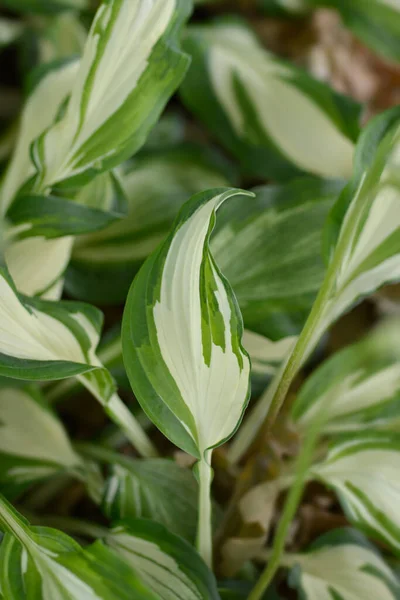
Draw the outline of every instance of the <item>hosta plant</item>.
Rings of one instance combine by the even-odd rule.
[[[396,283],[400,282],[400,109],[393,105],[370,118],[379,101],[364,107],[344,85],[315,76],[304,57],[313,53],[289,44],[279,53],[278,28],[304,27],[304,42],[311,43],[308,26],[328,9],[338,11],[345,25],[382,58],[373,58],[386,88],[400,57],[399,11],[396,2],[373,0],[369,3],[307,0],[231,2],[227,0],[5,0],[0,8],[0,600],[292,600],[394,600],[399,597],[400,513],[400,329]],[[382,306],[390,307],[391,318],[382,319]],[[272,10],[278,22],[264,16]]]

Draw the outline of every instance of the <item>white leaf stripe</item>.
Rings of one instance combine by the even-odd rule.
[[[375,550],[371,547],[355,532],[343,530],[338,530],[326,535],[316,542],[313,548],[305,554],[296,555],[293,560],[300,568],[298,572],[293,571],[290,578],[293,585],[301,590],[305,600],[333,600],[340,597],[341,600],[374,600],[378,598],[382,600],[395,600],[398,596],[399,584],[394,574]]]
[[[351,203],[342,223],[331,269],[335,269],[335,286],[334,293],[324,308],[322,328],[326,328],[353,304],[362,297],[367,295],[383,285],[400,279],[400,189],[396,176],[400,163],[399,147],[400,141],[400,130],[398,123],[386,136],[378,149],[375,159],[372,165],[361,177]]]
[[[0,375],[31,381],[53,380],[76,376],[79,380],[102,405],[111,419],[123,429],[130,440],[144,456],[153,456],[157,454],[153,446],[129,410],[116,393],[116,384],[108,370],[104,368],[96,354],[103,321],[102,313],[92,306],[73,302],[51,302],[19,298],[12,281],[4,270],[0,269],[0,361]]]
[[[190,450],[193,454],[193,442],[196,448],[195,455],[219,444],[233,433],[242,415],[248,393],[250,364],[240,345],[242,327],[236,303],[228,284],[217,271],[208,249],[208,242],[214,223],[216,210],[225,200],[241,192],[236,190],[212,190],[193,197],[182,210],[168,239],[146,263],[132,286],[124,316],[123,335],[124,358],[131,384],[143,407],[154,418],[155,396],[170,408],[181,424],[181,431],[179,436],[156,417],[156,425],[178,445],[188,444],[182,439],[189,434],[192,440]],[[138,316],[138,310],[143,316],[145,325],[139,333],[132,327],[132,315]],[[157,364],[157,372],[149,366],[154,360]]]
[[[187,542],[172,534],[165,528],[148,520],[127,520],[124,524],[111,530],[105,541],[133,567],[144,581],[160,600],[215,600],[219,597],[214,577],[192,547]]]
[[[20,187],[36,172],[29,154],[31,143],[49,127],[55,120],[61,104],[69,95],[79,67],[79,62],[75,60],[54,65],[46,72],[29,97],[23,109],[16,147],[0,188],[0,214],[5,214]]]
[[[400,410],[399,322],[391,321],[382,325],[360,342],[341,351],[321,366],[307,381],[302,388],[293,407],[292,415],[296,423],[301,429],[305,430],[314,417],[323,398],[330,392],[332,398],[327,409],[327,418],[323,430],[328,433],[371,427],[371,423],[395,429],[397,421],[395,417]],[[337,394],[331,393],[336,386]]]
[[[138,600],[156,600],[156,596],[144,586],[134,571],[114,553],[99,543],[83,549],[70,538],[58,531],[45,528],[29,528],[24,526],[22,537],[14,538],[10,534],[6,535],[2,545],[2,562],[0,569],[7,600],[26,600],[26,589],[29,585],[29,592],[44,600],[70,600],[74,599],[85,600],[129,600],[133,597]],[[16,523],[10,526],[16,530]]]
[[[400,548],[400,514],[398,508],[400,504],[400,481],[398,475],[398,469],[400,462],[400,438],[398,434],[367,432],[358,435],[349,440],[339,441],[331,450],[325,462],[315,465],[312,469],[312,475],[323,481],[337,492],[343,507],[351,521],[359,527],[383,540],[398,552]]]
[[[35,143],[34,160],[41,174],[41,185],[47,187],[92,170],[103,170],[117,164],[135,152],[143,143],[151,123],[158,115],[163,105],[182,77],[187,67],[187,58],[172,46],[169,39],[175,36],[174,26],[179,26],[189,11],[190,3],[177,0],[104,0],[95,17],[87,43],[65,117]]]
[[[283,62],[264,50],[249,28],[239,23],[220,23],[210,26],[189,28],[185,46],[192,54],[197,66],[195,75],[190,73],[182,88],[183,99],[239,156],[249,170],[257,170],[261,173],[263,158],[271,157],[271,173],[282,179],[288,172],[291,176],[302,171],[310,172],[326,177],[350,177],[354,150],[353,136],[350,131],[355,121],[354,105],[352,117],[341,115],[341,103],[330,90],[306,74]],[[209,88],[207,99],[199,93],[198,76],[205,78],[204,84]],[[253,165],[250,157],[254,157]]]
[[[191,471],[180,467],[170,460],[160,459],[127,461],[127,466],[115,465],[106,486],[103,505],[105,513],[116,522],[128,518],[147,518],[162,524],[170,531],[191,542],[195,541],[198,514],[197,499],[197,484]],[[176,519],[177,512],[181,518]]]
[[[71,470],[82,468],[82,461],[73,449],[62,424],[44,403],[43,399],[32,389],[0,388],[0,449],[1,453],[0,462],[0,478],[7,476],[29,479],[30,473],[34,475],[40,470],[41,465],[44,470],[51,473],[64,468]]]
[[[69,236],[59,239],[49,239],[40,236],[14,241],[5,248],[5,259],[10,273],[19,291],[28,296],[41,296],[56,300],[60,299],[62,294],[62,276],[68,266],[73,244],[73,238]],[[50,298],[48,294],[49,290],[54,290]]]

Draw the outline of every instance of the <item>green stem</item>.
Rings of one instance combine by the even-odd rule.
[[[151,458],[158,457],[159,454],[155,446],[133,414],[122,401],[116,393],[106,405],[106,411],[115,424],[117,424],[124,432],[128,439],[136,449],[141,456],[145,458]]]
[[[95,385],[93,385],[89,378],[84,374],[76,377],[100,403],[112,421],[122,429],[128,439],[142,457],[150,458],[159,456],[158,451],[133,414],[115,392],[110,399],[106,401]]]
[[[296,471],[296,478],[286,500],[282,516],[279,522],[271,554],[267,565],[260,578],[249,597],[248,600],[261,600],[264,594],[268,588],[280,565],[285,563],[282,560],[289,528],[294,518],[302,497],[305,485],[312,477],[307,476],[322,426],[325,420],[328,407],[332,399],[332,394],[327,394],[316,417],[309,430],[302,449],[298,459]],[[336,388],[332,393],[336,393]]]
[[[246,420],[230,447],[228,457],[231,464],[236,464],[247,451],[254,440],[260,432],[266,433],[275,421],[281,409],[294,378],[319,341],[321,335],[316,335],[321,324],[325,307],[335,283],[335,269],[331,268],[320,291],[307,321],[287,363],[283,365]]]
[[[200,555],[208,566],[212,568],[213,555],[212,546],[212,513],[211,492],[212,474],[211,461],[212,451],[207,451],[204,455],[203,459],[198,463],[199,485],[199,516],[197,540],[197,548]]]
[[[55,383],[53,382],[44,383],[44,389],[46,389],[46,398],[49,402],[54,403],[58,402],[61,399],[82,387],[82,383],[74,377],[69,378]],[[122,350],[120,337],[118,336],[113,342],[98,350],[97,355],[101,364],[109,370],[115,361],[120,359],[122,364]]]

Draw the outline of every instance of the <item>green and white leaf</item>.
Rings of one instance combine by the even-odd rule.
[[[322,433],[330,434],[366,428],[372,426],[398,430],[400,413],[400,335],[399,322],[393,320],[381,326],[364,340],[337,353],[309,377],[301,389],[293,407],[292,416],[297,426],[305,433],[315,417],[316,412],[326,396],[330,394],[330,401],[326,410],[327,414]]]
[[[185,49],[192,55],[193,65],[181,88],[182,97],[186,105],[239,160],[247,173],[261,177],[282,180],[307,172],[324,177],[351,177],[355,142],[358,136],[360,107],[351,100],[337,94],[328,87],[289,63],[283,61],[264,49],[250,28],[240,21],[190,27],[185,38]]]
[[[343,438],[333,444],[325,460],[311,468],[310,477],[318,479],[335,491],[348,518],[358,528],[390,545],[395,552],[400,552],[400,479],[399,475],[400,453],[400,434],[394,433],[368,431]]]
[[[306,177],[286,184],[262,186],[254,190],[256,197],[250,202],[244,202],[238,197],[222,208],[216,231],[211,242],[211,247],[217,263],[232,285],[243,315],[245,326],[275,341],[300,333],[325,276],[325,267],[321,256],[322,230],[333,203],[343,186],[342,182],[330,182]]]
[[[353,179],[343,191],[328,218],[324,241],[326,259],[329,264],[323,284],[292,354],[284,369],[280,371],[250,415],[240,433],[231,452],[231,460],[237,460],[266,419],[274,419],[282,406],[291,381],[315,348],[328,328],[343,314],[355,304],[384,285],[400,280],[400,185],[398,174],[400,159],[400,113],[397,106],[374,119],[366,128],[360,138],[355,158],[355,171]]]
[[[112,304],[124,302],[134,276],[148,255],[166,238],[179,210],[188,197],[205,189],[227,185],[228,181],[224,164],[215,153],[206,148],[183,144],[166,151],[147,153],[134,159],[133,163],[119,173],[120,181],[128,202],[128,214],[126,218],[94,234],[83,236],[76,240],[73,251],[72,260],[66,276],[66,288],[70,294],[81,299],[102,304]],[[113,283],[111,290],[108,283],[111,279]]]
[[[350,530],[337,530],[323,536],[316,541],[307,553],[292,556],[288,555],[286,565],[295,564],[289,579],[290,584],[299,590],[304,600],[356,600],[360,599],[367,600],[397,600],[400,590],[399,580],[377,552],[360,533]]]
[[[117,165],[135,153],[143,144],[149,131],[158,118],[165,104],[181,81],[188,67],[188,57],[178,50],[176,40],[180,28],[190,13],[191,3],[186,0],[104,0],[96,15],[92,26],[64,116],[36,141],[33,148],[33,159],[39,172],[36,185],[43,189],[48,189],[60,184],[70,186],[92,178],[93,174],[107,170]]]
[[[78,67],[78,61],[71,61],[48,71],[38,84],[28,99],[22,113],[21,122],[15,149],[0,189],[0,214],[5,215],[21,186],[36,172],[30,157],[30,146],[34,139],[42,133],[55,120],[61,105],[70,92]],[[56,285],[69,262],[73,239],[67,238],[60,240],[47,240],[42,236],[30,239],[10,241],[6,250],[6,261],[10,272],[19,290],[28,295],[45,295],[50,299],[58,299],[61,294],[61,287]],[[15,231],[12,227],[9,236],[12,240]],[[52,293],[45,293],[53,288]]]
[[[62,277],[70,259],[73,240],[71,236],[58,239],[47,239],[41,236],[16,241],[8,244],[5,250],[5,257],[8,268],[15,281],[18,290],[29,296],[40,296],[48,300],[57,300],[61,297],[63,284]]]
[[[82,479],[84,470],[84,463],[77,453],[73,449],[71,443],[61,422],[51,410],[37,390],[33,387],[25,389],[5,388],[0,388],[0,482],[24,483],[47,477],[60,472],[65,471],[77,476]]]
[[[148,460],[126,460],[125,467],[119,464],[114,466],[110,477],[107,482],[104,494],[103,507],[106,514],[110,519],[117,521],[132,518],[141,518],[150,519],[162,524],[170,531],[193,543],[196,535],[198,513],[197,498],[197,484],[191,471],[180,467],[171,460],[161,459],[152,459]]]
[[[122,557],[138,574],[145,585],[149,587],[160,600],[220,600],[214,576],[190,544],[172,534],[164,527],[146,520],[129,520],[112,530],[106,538],[106,543]]]
[[[351,200],[339,226],[336,244],[331,242],[331,265],[327,276],[328,282],[320,323],[316,333],[318,337],[341,315],[362,298],[370,294],[382,286],[400,279],[400,184],[397,174],[400,163],[400,127],[398,122],[388,132],[379,146],[372,163],[361,176],[357,172],[353,181],[338,200],[337,212],[350,195]]]
[[[35,173],[35,168],[30,156],[30,148],[33,141],[45,131],[56,119],[62,105],[70,94],[79,69],[79,61],[75,59],[61,63],[53,63],[50,67],[46,67],[46,71],[27,99],[22,112],[18,137],[13,155],[0,188],[0,214],[4,215],[7,211],[19,190]]]
[[[42,381],[56,380],[74,376],[85,386],[102,405],[111,419],[123,428],[133,443],[142,447],[140,451],[153,456],[154,451],[130,412],[117,395],[115,383],[110,373],[104,368],[96,355],[96,349],[99,341],[103,319],[102,313],[93,307],[81,303],[67,302],[50,302],[23,298],[18,295],[11,279],[5,269],[0,269],[0,318],[2,334],[0,341],[0,375],[16,379]]]
[[[233,434],[240,421],[247,403],[249,390],[250,362],[241,345],[242,328],[241,317],[229,284],[221,275],[209,250],[209,240],[215,221],[216,210],[228,199],[243,192],[232,189],[216,189],[196,195],[184,205],[167,240],[149,257],[134,281],[128,296],[124,314],[122,333],[124,360],[131,385],[144,410],[162,432],[179,447],[199,458],[203,458],[205,452],[222,443]]]
[[[0,546],[0,570],[3,594],[9,600],[25,600],[29,598],[39,598],[43,600],[129,600],[157,600],[157,596],[142,583],[140,578],[128,564],[99,542],[83,550],[79,545],[66,535],[57,530],[37,527],[29,527],[23,519],[0,496],[0,526],[8,532]]]

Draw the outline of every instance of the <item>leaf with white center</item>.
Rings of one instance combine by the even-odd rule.
[[[399,473],[400,457],[400,434],[394,433],[368,431],[340,439],[333,444],[325,460],[310,469],[310,478],[318,479],[334,490],[350,522],[367,533],[389,544],[395,552],[400,552],[400,477]]]
[[[133,283],[129,293],[124,313],[122,332],[124,362],[132,388],[138,400],[149,417],[172,442],[199,459],[200,505],[199,548],[207,564],[211,565],[211,508],[210,493],[211,477],[210,462],[212,449],[226,441],[238,427],[249,398],[250,361],[241,344],[243,330],[240,312],[229,284],[219,271],[209,248],[209,241],[215,222],[217,209],[228,199],[239,194],[253,196],[248,192],[232,189],[220,188],[194,195],[182,208],[166,241],[148,258]]]
[[[330,243],[330,266],[327,276],[327,281],[317,334],[325,330],[342,314],[363,297],[367,296],[385,284],[400,280],[400,183],[397,174],[400,163],[400,127],[398,118],[394,125],[390,127],[377,149],[374,158],[363,172],[358,168],[351,184],[344,190],[335,207],[327,228],[327,238]],[[369,127],[372,134],[375,126],[373,121]],[[360,153],[364,147],[360,142]]]
[[[247,174],[281,180],[307,172],[324,177],[349,177],[352,172],[354,145],[358,135],[360,107],[350,99],[339,95],[301,70],[266,51],[248,26],[240,22],[219,23],[190,28],[185,38],[185,48],[193,57],[193,64],[181,88],[182,97],[186,105],[207,125],[210,130],[240,161]]]
[[[70,236],[90,232],[102,228],[120,218],[124,211],[124,195],[116,177],[111,173],[100,176],[103,193],[95,196],[97,202],[92,202],[92,206],[87,206],[84,202],[86,194],[92,193],[92,198],[100,182],[95,181],[84,188],[74,201],[54,196],[43,196],[39,194],[24,192],[18,193],[36,172],[30,157],[30,146],[34,139],[53,123],[70,92],[79,67],[78,61],[70,61],[62,63],[53,63],[45,68],[40,80],[27,100],[22,116],[16,147],[0,190],[0,212],[6,215],[9,227],[7,234],[6,263],[19,291],[31,296],[38,295],[43,296],[59,282],[69,263],[73,240]],[[56,292],[47,298],[57,299],[61,296],[62,281]],[[103,198],[106,194],[111,200],[103,206]],[[57,237],[63,238],[59,240],[48,240]]]
[[[184,205],[167,240],[150,256],[133,282],[125,309],[122,332],[124,360],[132,387],[144,410],[162,432],[178,446],[199,458],[203,457],[204,452],[219,445],[229,438],[237,427],[247,402],[248,395],[250,367],[249,361],[241,346],[242,327],[240,314],[230,287],[217,268],[209,249],[209,240],[215,221],[215,212],[223,202],[238,194],[252,194],[232,189],[216,189],[196,195]]]
[[[62,293],[62,276],[68,265],[70,258],[73,241],[71,236],[58,239],[47,239],[41,236],[14,241],[8,244],[4,253],[7,266],[18,290],[28,296],[40,296],[49,300],[59,300]]]
[[[12,157],[0,187],[0,213],[4,216],[22,185],[35,174],[35,169],[30,156],[30,147],[33,141],[45,131],[56,119],[62,105],[69,95],[78,72],[79,63],[76,59],[61,63],[54,63],[46,68],[45,73],[30,94],[23,108],[16,146]]]
[[[157,596],[144,584],[134,570],[114,552],[98,542],[84,549],[66,535],[57,530],[37,527],[29,527],[17,512],[0,496],[0,528],[4,529],[7,533],[0,547],[0,572],[3,592],[7,600],[26,600],[31,598],[43,600],[130,600],[158,600]]]
[[[0,388],[0,480],[3,484],[8,481],[20,483],[31,482],[64,471],[83,477],[84,465],[82,460],[73,449],[62,423],[50,409],[35,388],[18,389],[14,388]]]
[[[157,120],[164,106],[181,81],[188,67],[188,57],[177,48],[176,41],[180,29],[190,12],[191,4],[189,0],[104,0],[95,17],[85,48],[80,66],[64,116],[34,143],[33,157],[39,173],[37,183],[42,189],[51,188],[58,184],[75,185],[92,177],[94,173],[107,170],[117,165],[137,151],[143,144],[149,131]]]
[[[56,118],[62,104],[69,94],[78,69],[78,62],[74,60],[66,63],[50,66],[29,97],[23,110],[15,149],[4,178],[0,187],[0,215],[4,215],[8,210],[19,190],[36,171],[30,157],[30,145]],[[54,287],[67,267],[72,246],[72,240],[68,238],[60,240],[46,240],[43,236],[30,239],[9,241],[6,250],[6,261],[10,272],[19,290],[28,295],[39,295]],[[61,294],[60,286],[50,297],[57,300]],[[29,223],[22,226],[25,231],[31,227]],[[9,235],[13,236],[12,227]]]
[[[108,517],[115,521],[131,518],[142,518],[151,519],[165,526],[170,531],[192,542],[195,540],[198,515],[197,498],[197,484],[191,471],[180,467],[170,460],[160,459],[150,460],[126,460],[126,466],[118,465],[113,466],[112,472],[105,489],[103,504],[104,510]]]
[[[395,600],[399,597],[400,589],[400,584],[398,579],[379,554],[360,533],[349,529],[335,530],[319,538],[311,547],[307,553],[285,557],[285,565],[295,565],[290,575],[289,583],[301,593],[301,597],[305,600],[348,600]]]
[[[128,214],[126,218],[94,234],[83,236],[76,240],[73,251],[72,258],[66,277],[66,289],[73,296],[86,301],[104,304],[124,303],[133,278],[149,254],[166,238],[179,210],[188,197],[205,189],[223,186],[229,184],[224,163],[218,155],[206,148],[184,144],[169,150],[145,154],[134,159],[133,163],[119,172],[120,182],[128,200]],[[109,280],[113,280],[113,286],[109,285]]]
[[[360,342],[335,354],[307,379],[299,394],[293,407],[292,417],[300,430],[306,432],[324,398],[329,394],[331,399],[326,410],[326,418],[323,431],[329,434],[367,428],[373,425],[391,429],[398,428],[400,421],[400,338],[399,321],[389,321]]]
[[[115,383],[110,373],[104,368],[96,355],[96,349],[99,341],[103,319],[102,313],[92,306],[71,302],[50,302],[24,298],[18,296],[13,283],[6,270],[0,268],[0,370],[0,375],[16,379],[40,381],[62,379],[67,377],[76,376],[101,404],[111,419],[123,428],[133,444],[138,445],[141,453],[153,455],[153,450],[132,415],[117,395]]]
[[[243,315],[245,326],[275,340],[294,335],[300,332],[322,283],[326,271],[321,255],[322,233],[324,224],[335,200],[343,187],[343,183],[304,177],[287,184],[262,186],[253,190],[257,197],[251,202],[242,202],[240,198],[234,199],[222,208],[215,233],[211,241],[211,247],[217,263],[232,285]]]
[[[343,314],[355,304],[384,285],[400,281],[400,181],[398,175],[400,160],[400,109],[396,107],[372,120],[361,135],[355,158],[355,171],[353,179],[343,191],[328,218],[325,235],[325,254],[329,264],[325,278],[311,312],[285,369],[281,371],[251,414],[238,439],[231,456],[232,460],[238,460],[261,427],[268,427],[275,419],[281,408],[293,378],[315,348],[327,329]]]
[[[106,543],[128,563],[137,573],[148,588],[161,600],[220,600],[214,576],[195,551],[191,545],[171,533],[161,525],[144,520],[127,520],[112,530],[106,538]]]

